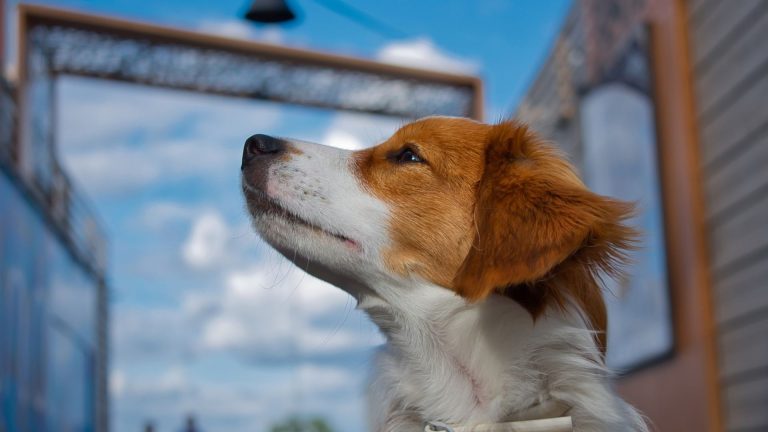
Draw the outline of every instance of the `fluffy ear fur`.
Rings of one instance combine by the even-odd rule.
[[[454,290],[470,301],[482,300],[494,291],[500,291],[520,302],[536,317],[552,301],[564,307],[569,295],[581,305],[597,331],[605,327],[605,313],[599,282],[600,272],[614,273],[625,257],[624,251],[633,245],[635,232],[621,223],[633,213],[632,205],[597,195],[587,190],[565,158],[553,147],[539,140],[525,126],[512,122],[505,122],[492,127],[486,152],[484,173],[477,187],[475,210],[476,234],[473,245],[454,279]]]

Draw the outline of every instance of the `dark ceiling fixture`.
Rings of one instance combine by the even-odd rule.
[[[341,0],[312,0],[317,4],[325,8],[338,15],[357,23],[367,29],[388,38],[406,38],[410,35],[402,31],[381,21],[376,17],[356,8]],[[285,0],[253,0],[252,4],[244,16],[245,19],[256,23],[276,24],[288,22],[294,20],[296,16]]]
[[[254,0],[249,9],[244,16],[247,20],[259,23],[281,23],[293,20],[296,16],[294,12],[290,9],[285,0]]]

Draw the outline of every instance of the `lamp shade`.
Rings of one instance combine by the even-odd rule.
[[[295,14],[288,6],[285,0],[254,0],[251,6],[245,15],[245,18],[250,21],[262,23],[278,23],[290,21],[295,18]]]

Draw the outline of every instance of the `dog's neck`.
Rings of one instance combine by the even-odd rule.
[[[359,308],[367,312],[385,335],[388,343],[378,357],[377,374],[374,378],[371,414],[375,431],[413,431],[425,421],[436,420],[458,424],[475,424],[527,419],[543,405],[555,400],[571,407],[571,413],[584,430],[602,431],[645,430],[639,417],[610,391],[606,370],[592,332],[579,314],[552,309],[534,320],[528,311],[511,299],[500,295],[493,295],[481,302],[470,304],[449,290],[435,285],[415,282],[376,289],[379,294],[359,297]],[[630,423],[634,428],[627,429],[627,415]]]
[[[421,402],[420,415],[440,420],[475,421],[500,420],[515,416],[514,410],[535,405],[547,397],[545,377],[532,371],[529,364],[537,335],[553,327],[548,321],[535,324],[530,314],[511,299],[495,295],[486,301],[470,304],[449,290],[426,283],[414,283],[406,287],[399,286],[394,290],[378,289],[379,293],[396,292],[391,298],[365,297],[361,299],[359,307],[366,311],[387,337],[389,356],[398,363],[391,372],[398,374],[400,391],[413,386],[418,401],[401,401],[409,405]],[[408,399],[411,395],[405,394],[398,396]]]

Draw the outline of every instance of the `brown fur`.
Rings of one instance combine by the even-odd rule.
[[[470,301],[482,300],[495,291],[505,294],[525,307],[535,320],[550,304],[563,309],[571,299],[577,304],[596,331],[602,347],[605,341],[606,313],[599,281],[601,273],[615,274],[618,266],[625,258],[624,251],[632,246],[636,233],[622,223],[632,214],[632,205],[591,193],[581,182],[572,167],[556,149],[535,137],[525,126],[510,121],[491,126],[463,119],[429,118],[404,126],[383,144],[356,154],[359,174],[367,188],[391,205],[393,213],[391,227],[393,247],[384,254],[387,264],[397,273],[417,275],[440,285],[451,288]],[[390,156],[407,145],[413,147],[426,160],[427,164],[394,164]]]
[[[416,274],[445,287],[450,287],[456,270],[468,252],[472,242],[472,208],[470,204],[474,201],[474,185],[481,175],[484,146],[488,130],[487,125],[464,119],[429,118],[404,126],[386,141],[376,147],[359,152],[356,156],[359,174],[367,188],[375,195],[387,202],[392,210],[391,234],[393,246],[383,257],[391,269],[401,275]],[[395,165],[390,157],[407,145],[415,147],[428,163]]]

